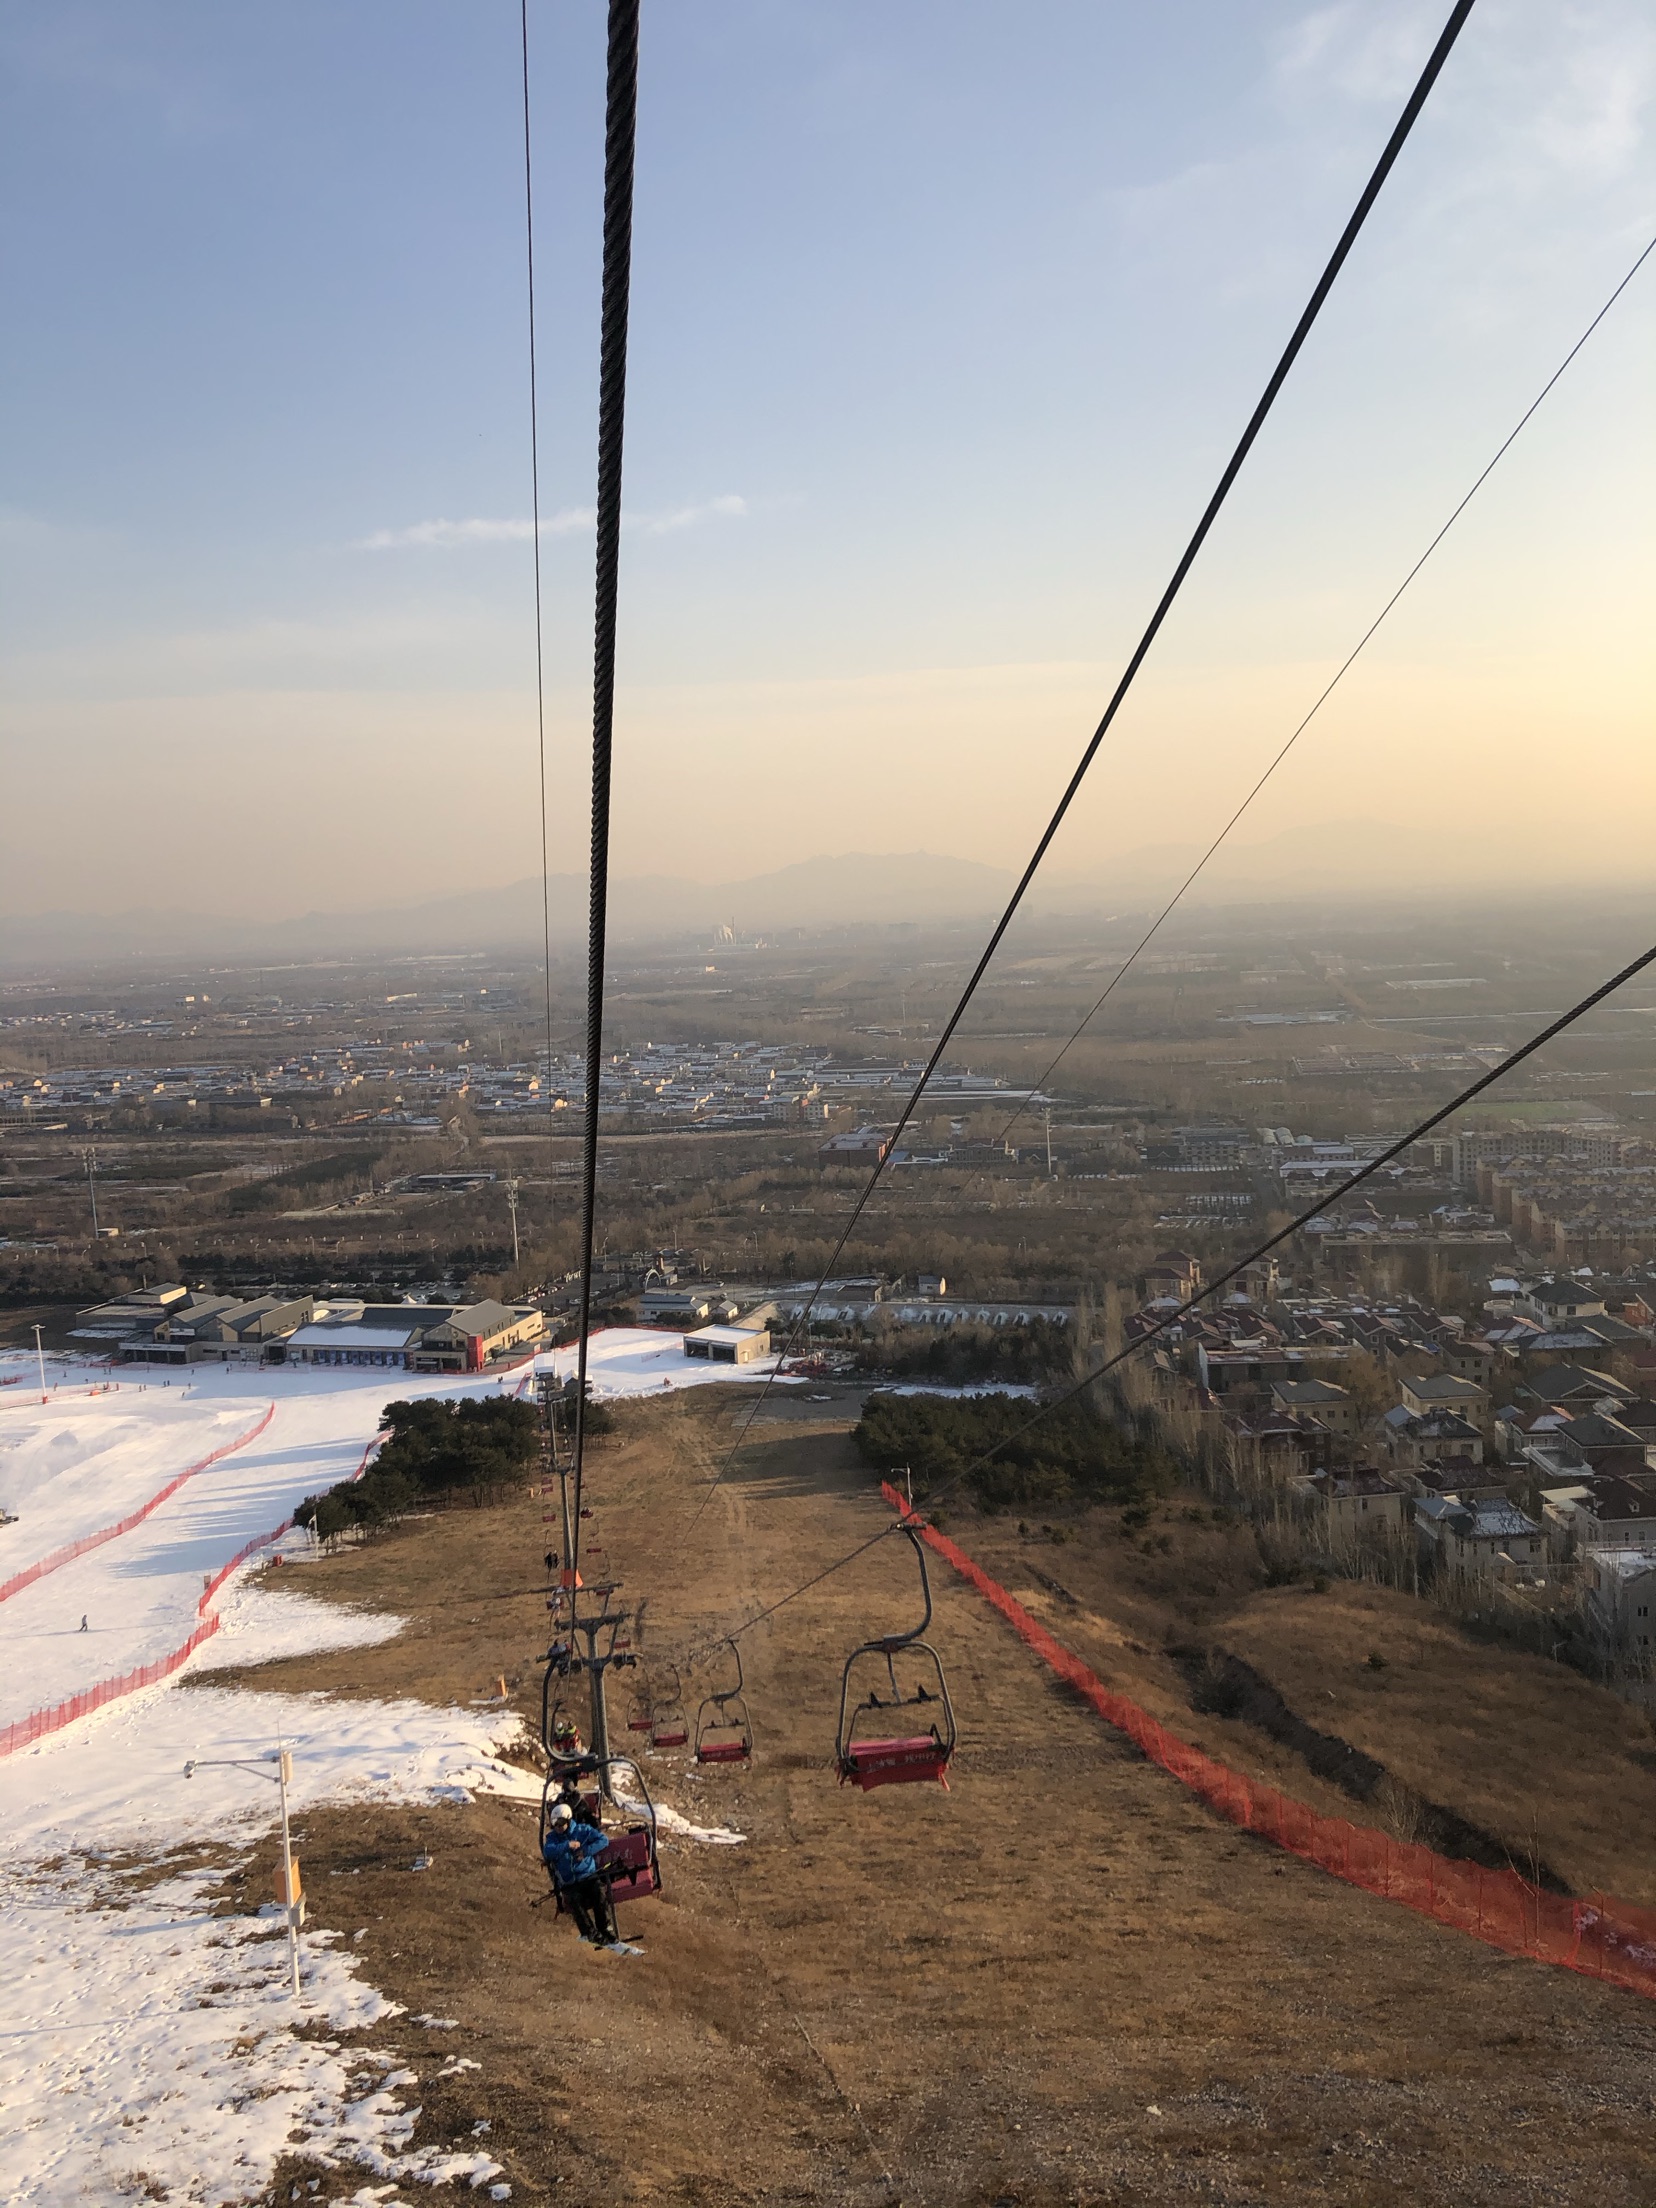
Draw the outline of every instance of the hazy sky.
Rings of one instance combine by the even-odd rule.
[[[1447,10],[1447,0],[1262,1],[644,0],[616,792],[616,866],[719,879],[830,851],[924,849],[1011,864],[1044,820]],[[516,0],[283,0],[282,6],[11,0],[0,11],[6,707],[0,910],[166,904],[240,913],[373,904],[505,881],[538,867]],[[1232,805],[1656,227],[1656,22],[1645,0],[1482,0],[1059,850],[1055,869],[1107,878],[1112,853],[1203,838]],[[1271,793],[1249,834],[1358,818],[1463,835],[1469,866],[1652,872],[1653,259]],[[603,7],[532,0],[553,864],[584,855]]]

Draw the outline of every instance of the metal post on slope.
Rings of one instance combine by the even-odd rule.
[[[282,1900],[288,1929],[290,1989],[295,2000],[302,1998],[297,1933],[305,1911],[302,1897],[298,1894],[291,1845],[288,1792],[293,1775],[293,1755],[279,1743],[275,1752],[258,1761],[245,1758],[188,1759],[183,1767],[183,1777],[191,1780],[198,1769],[210,1767],[239,1768],[275,1782],[279,1791],[282,1841]],[[268,1767],[272,1762],[277,1766],[273,1773]]]
[[[37,1367],[42,1405],[46,1404],[48,1400],[47,1384],[44,1367],[42,1340],[42,1327],[37,1323],[33,1328],[37,1353]]]
[[[291,1990],[295,2000],[301,1997],[298,1940],[298,1928],[304,1904],[296,1890],[290,1832],[288,1789],[292,1776],[292,1754],[279,1744],[277,1757],[283,1855],[283,1896],[287,1917]]]

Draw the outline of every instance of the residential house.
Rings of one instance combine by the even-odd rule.
[[[1348,1390],[1317,1378],[1294,1379],[1276,1379],[1271,1386],[1272,1405],[1279,1413],[1310,1415],[1331,1433],[1342,1436],[1354,1435],[1359,1422],[1356,1403]]]
[[[1617,1475],[1599,1473],[1585,1482],[1588,1492],[1576,1506],[1577,1545],[1582,1548],[1637,1548],[1656,1545],[1656,1481],[1644,1486]]]
[[[1225,1412],[1220,1414],[1232,1472],[1238,1478],[1287,1482],[1305,1473],[1309,1466],[1326,1454],[1330,1437],[1327,1429],[1308,1414]]]
[[[1606,1312],[1602,1295],[1585,1284],[1569,1279],[1561,1281],[1545,1280],[1532,1286],[1517,1305],[1549,1331],[1563,1330],[1579,1320],[1601,1317]]]
[[[1546,1543],[1541,1526],[1508,1501],[1487,1500],[1468,1504],[1437,1497],[1422,1497],[1414,1503],[1415,1524],[1423,1551],[1441,1569],[1499,1583],[1520,1583],[1545,1576]]]
[[[1454,1411],[1441,1411],[1422,1417],[1401,1404],[1385,1414],[1381,1422],[1382,1438],[1395,1465],[1418,1467],[1432,1465],[1446,1459],[1466,1459],[1475,1465],[1483,1464],[1484,1442],[1480,1429]]]
[[[1620,1423],[1636,1432],[1647,1446],[1656,1442],[1656,1400],[1646,1396],[1636,1396],[1619,1404],[1614,1414]]]
[[[1364,1466],[1346,1470],[1318,1469],[1298,1483],[1316,1504],[1330,1547],[1344,1550],[1367,1538],[1396,1537],[1409,1521],[1410,1503],[1401,1487],[1376,1468]]]
[[[1167,1250],[1160,1253],[1146,1269],[1143,1279],[1143,1289],[1147,1298],[1169,1298],[1182,1304],[1202,1287],[1202,1272],[1199,1260],[1189,1253],[1179,1250]]]
[[[1547,1539],[1549,1560],[1556,1569],[1562,1567],[1575,1555],[1579,1541],[1579,1506],[1589,1498],[1590,1490],[1584,1482],[1546,1488],[1541,1491],[1541,1522]]]
[[[1642,1465],[1648,1461],[1646,1440],[1619,1419],[1591,1409],[1568,1418],[1559,1430],[1592,1466],[1603,1466],[1608,1458],[1636,1459]]]
[[[1541,1368],[1515,1392],[1522,1404],[1555,1406],[1570,1411],[1607,1408],[1614,1414],[1620,1404],[1634,1399],[1638,1392],[1605,1372],[1588,1366],[1555,1363]]]
[[[1451,1455],[1432,1462],[1415,1465],[1399,1464],[1397,1473],[1414,1494],[1455,1498],[1464,1503],[1481,1500],[1505,1499],[1509,1493],[1505,1468],[1475,1462],[1469,1455]]]
[[[1404,1374],[1400,1382],[1403,1405],[1417,1416],[1426,1417],[1442,1412],[1452,1412],[1476,1424],[1487,1414],[1490,1402],[1487,1388],[1475,1381],[1450,1372],[1434,1372],[1423,1374]]]
[[[1583,1580],[1588,1618],[1610,1659],[1613,1683],[1648,1703],[1656,1700],[1656,1548],[1589,1550],[1583,1555]]]

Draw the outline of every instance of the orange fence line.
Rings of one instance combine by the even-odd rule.
[[[1584,1973],[1656,1999],[1656,1912],[1600,1895],[1580,1899],[1545,1893],[1509,1870],[1489,1870],[1321,1813],[1218,1762],[1171,1732],[1133,1700],[1108,1688],[972,1559],[931,1525],[923,1525],[922,1538],[1010,1623],[1019,1636],[1107,1722],[1221,1816],[1355,1886],[1455,1928],[1502,1950]],[[881,1485],[887,1503],[906,1517],[908,1506],[889,1482]]]
[[[0,1730],[0,1760],[124,1696],[160,1682],[174,1674],[202,1644],[220,1630],[220,1617],[208,1607],[228,1579],[258,1550],[279,1539],[292,1525],[291,1517],[277,1527],[248,1540],[218,1572],[207,1579],[197,1605],[198,1624],[181,1646],[163,1657],[81,1691],[51,1707],[34,1712]],[[385,1439],[377,1434],[366,1446],[350,1479],[359,1479]]]
[[[248,1445],[261,1434],[273,1419],[275,1404],[268,1405],[262,1417],[245,1433],[184,1469],[137,1509],[119,1521],[57,1549],[0,1584],[0,1601],[6,1600],[60,1567],[131,1531],[193,1477]]]

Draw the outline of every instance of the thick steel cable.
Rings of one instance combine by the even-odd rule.
[[[1170,1312],[1163,1314],[1146,1331],[1069,1387],[1039,1407],[1032,1416],[966,1464],[921,1499],[928,1509],[1010,1446],[1170,1330],[1255,1264],[1384,1168],[1565,1031],[1656,961],[1655,945],[1643,953],[1475,1081]],[[864,1541],[721,1638],[732,1642],[903,1528],[900,1519]]]
[[[1472,9],[1475,0],[1457,1],[1186,547],[994,929],[905,1104],[886,1149],[858,1195],[822,1275],[801,1308],[779,1355],[778,1366],[795,1344],[881,1178],[886,1160],[899,1142],[998,949],[1225,502]],[[774,1367],[696,1514],[698,1519],[742,1446],[774,1380]]]
[[[1003,1143],[1027,1110],[1034,1094],[1042,1093],[1058,1067],[1239,823],[1418,576],[1655,249],[1654,237],[1635,260],[1358,640],[1341,665],[1114,974],[1105,989],[1034,1083],[1032,1093],[1017,1107],[994,1140]]]
[[[610,802],[636,111],[640,0],[609,0],[608,21],[596,539],[595,621],[585,1091],[582,1163],[582,1235],[573,1463],[574,1516],[570,1572],[578,1568],[595,1227],[597,1161],[606,948]]]
[[[535,296],[528,19],[528,0],[520,0],[528,346],[537,727],[542,872],[546,1047],[549,1230],[556,1189],[555,1154],[556,1122],[552,1073],[554,1030],[551,964],[549,840],[544,691],[544,650],[538,461],[538,383],[536,353]]]

